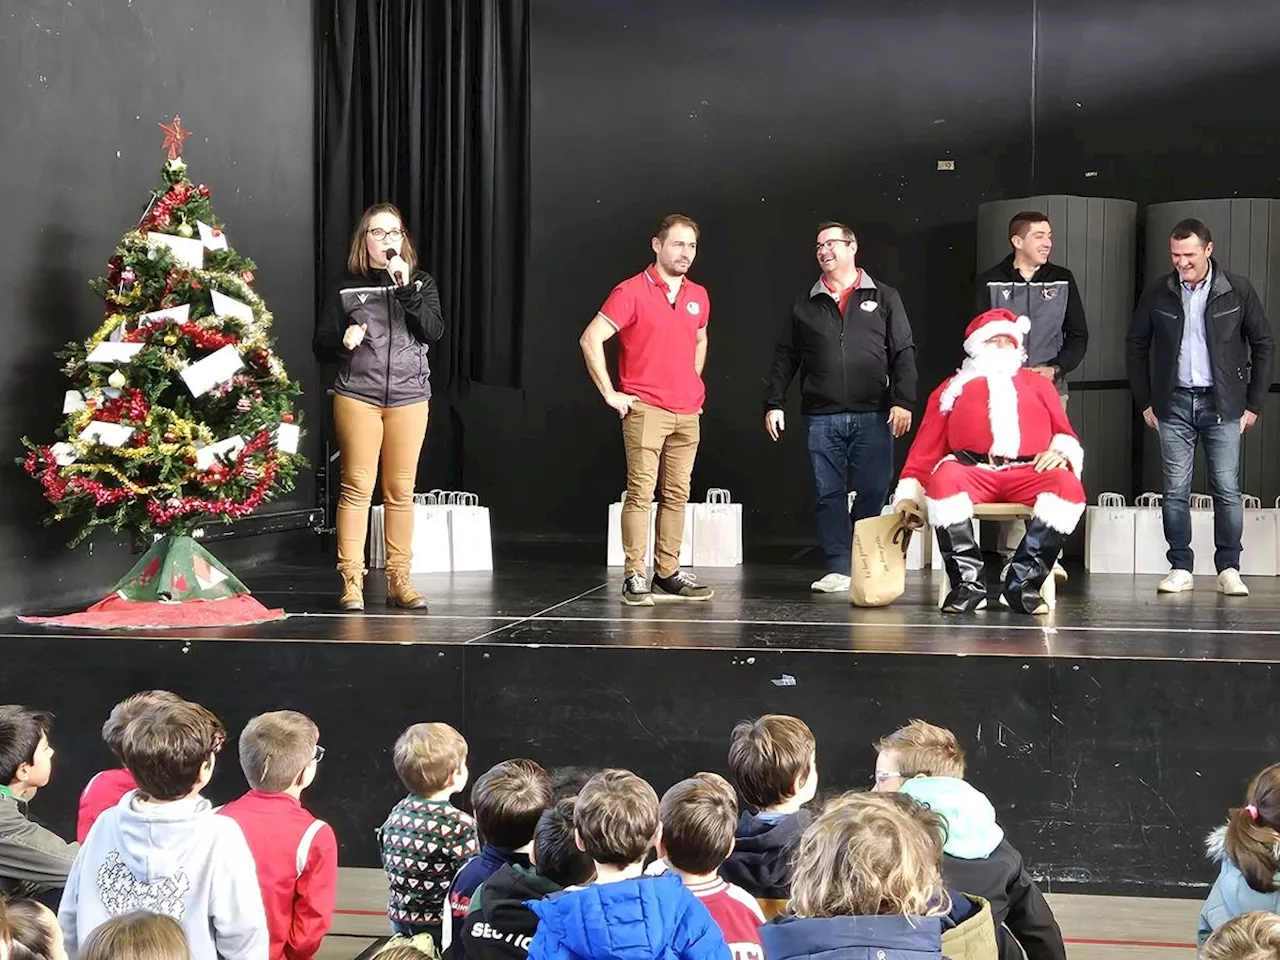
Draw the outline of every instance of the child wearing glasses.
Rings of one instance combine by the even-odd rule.
[[[312,816],[301,804],[301,795],[313,782],[325,749],[318,744],[318,727],[309,717],[294,711],[275,711],[252,718],[238,740],[240,764],[251,790],[219,811],[239,823],[253,855],[267,917],[271,960],[313,957],[332,924],[337,888],[337,842],[330,825]]]
[[[965,754],[953,732],[918,719],[878,741],[874,792],[905,793],[943,818],[947,827],[942,868],[947,886],[989,901],[997,928],[1002,960],[1020,960],[1024,953],[1027,960],[1066,960],[1066,950],[1051,908],[1025,869],[1021,854],[1011,846],[995,819],[995,809],[985,795],[965,781]]]

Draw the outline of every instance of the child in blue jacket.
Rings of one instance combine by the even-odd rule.
[[[659,801],[651,785],[629,771],[612,769],[597,774],[581,789],[573,817],[579,845],[595,862],[596,880],[588,886],[572,887],[544,899],[525,902],[538,918],[537,929],[529,949],[529,960],[730,960],[730,951],[718,927],[704,906],[673,873],[654,877],[643,876],[644,860],[659,834]]]
[[[1208,840],[1209,855],[1221,864],[1220,871],[1202,910],[1197,937],[1198,945],[1203,946],[1211,933],[1236,916],[1257,911],[1280,913],[1280,764],[1275,764],[1261,771],[1249,786],[1244,806],[1230,811],[1227,825],[1216,830]]]

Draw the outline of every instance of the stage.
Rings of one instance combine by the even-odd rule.
[[[1052,617],[1026,618],[998,608],[970,617],[943,617],[935,608],[935,573],[912,573],[906,595],[887,609],[857,609],[844,597],[809,594],[815,571],[801,558],[698,573],[718,593],[710,603],[660,602],[650,609],[622,606],[618,571],[564,558],[501,558],[496,573],[415,577],[432,606],[428,615],[389,610],[382,603],[381,573],[371,572],[364,615],[337,610],[337,577],[324,557],[246,574],[243,579],[264,603],[287,610],[286,621],[232,630],[97,634],[6,624],[3,635],[11,668],[0,682],[0,702],[19,700],[55,710],[56,780],[35,809],[58,828],[70,828],[78,788],[107,761],[95,733],[113,702],[138,688],[166,687],[211,706],[234,734],[253,713],[288,706],[316,718],[329,753],[308,802],[338,830],[344,866],[375,866],[373,831],[399,794],[389,752],[398,730],[417,720],[446,720],[465,732],[474,775],[502,757],[528,755],[550,768],[633,767],[661,790],[697,769],[723,770],[729,731],[736,720],[770,711],[805,717],[817,734],[823,794],[867,786],[874,762],[871,742],[913,716],[955,728],[970,755],[970,777],[995,802],[1002,823],[1048,891],[1197,896],[1215,874],[1201,853],[1202,836],[1221,820],[1253,772],[1273,761],[1280,710],[1274,663],[1280,650],[1280,581],[1252,579],[1249,599],[1223,599],[1206,577],[1194,593],[1161,598],[1154,577],[1089,576],[1073,565]],[[224,801],[243,788],[232,751],[224,758],[209,795]]]

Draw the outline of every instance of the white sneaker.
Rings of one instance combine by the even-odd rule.
[[[1179,569],[1174,569],[1158,584],[1157,591],[1164,594],[1185,592],[1194,590],[1194,579],[1190,571]]]
[[[1218,574],[1217,583],[1217,591],[1225,596],[1238,597],[1248,596],[1250,592],[1248,588],[1243,582],[1238,570],[1230,568]]]
[[[831,572],[811,584],[811,591],[818,593],[847,593],[850,588],[850,577],[839,573]]]

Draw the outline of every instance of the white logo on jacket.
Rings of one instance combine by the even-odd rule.
[[[180,868],[173,876],[149,883],[135,878],[117,851],[112,851],[105,859],[96,876],[97,891],[107,914],[117,916],[140,909],[169,916],[180,922],[184,915],[191,886],[189,876]]]
[[[860,303],[859,308],[865,312],[871,312],[878,308],[879,305],[877,301],[873,300],[868,300]]]

